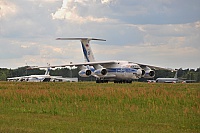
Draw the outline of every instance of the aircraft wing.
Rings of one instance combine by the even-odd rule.
[[[113,64],[117,63],[117,61],[99,61],[97,62],[92,62],[78,63],[72,63],[61,65],[50,66],[51,68],[62,67],[72,66],[76,66],[79,67],[77,66],[90,65],[90,66],[97,65],[102,65],[102,66],[106,65]],[[47,66],[43,67],[39,67],[36,66],[32,68],[47,68]]]
[[[22,77],[15,77],[7,78],[8,81],[13,81],[11,80],[15,81],[13,80],[18,81],[22,81],[26,79],[25,76],[20,76]]]
[[[25,77],[23,76],[21,77],[16,77],[6,78],[9,80],[15,80],[20,79]]]
[[[117,59],[116,61],[102,61],[92,62],[78,63],[71,63],[63,65],[61,65],[49,66],[52,68],[61,67],[74,66],[78,67],[81,66],[85,65],[83,66],[87,65],[91,66],[96,65],[103,65],[101,66],[116,64],[118,63]],[[171,68],[167,68],[156,66],[150,65],[139,63],[131,62],[137,64],[142,68],[144,67],[148,67],[155,70],[164,70],[175,71],[175,70]],[[44,67],[33,67],[36,68],[47,68],[46,66]]]
[[[175,70],[171,68],[167,68],[156,66],[144,64],[140,63],[135,63],[137,64],[142,68],[146,66],[154,70],[168,70],[174,72],[172,71],[176,71]]]

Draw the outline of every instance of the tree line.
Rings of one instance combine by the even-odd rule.
[[[6,81],[8,77],[9,78],[12,77],[17,77],[31,75],[39,75],[44,74],[46,70],[42,70],[37,68],[38,69],[26,69],[30,66],[23,66],[25,67],[20,67],[16,69],[14,69],[0,68],[0,81]],[[78,77],[79,80],[84,81],[93,81],[96,79],[93,77],[85,78],[81,77],[78,75],[79,69],[75,68],[76,69],[62,68],[58,68],[50,71],[50,75],[54,76],[71,77]],[[185,69],[183,70],[182,68],[178,70],[178,78],[180,79],[195,80],[198,82],[200,82],[200,68],[194,69]],[[156,70],[156,74],[154,78],[155,79],[159,77],[160,78],[164,77],[165,78],[171,78],[175,76],[175,72],[173,72],[165,70]],[[146,81],[147,79],[142,78],[137,81]]]

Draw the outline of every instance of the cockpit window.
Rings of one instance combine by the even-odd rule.
[[[139,69],[141,68],[137,65],[132,65],[131,68],[135,69]]]

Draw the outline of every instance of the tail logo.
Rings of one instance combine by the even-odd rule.
[[[90,55],[90,51],[88,49],[87,55],[89,56]]]

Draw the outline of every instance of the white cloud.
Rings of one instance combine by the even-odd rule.
[[[82,17],[77,14],[72,10],[70,11],[65,10],[67,9],[60,9],[54,14],[52,14],[53,19],[65,19],[70,21],[71,22],[80,23],[95,22],[104,22],[108,21],[108,18],[96,18],[91,16],[83,17]]]
[[[29,0],[27,1],[34,2],[40,2],[53,3],[60,1],[61,0]]]
[[[7,16],[15,14],[17,12],[17,8],[16,5],[10,2],[5,0],[1,0],[0,3],[0,19]]]
[[[22,42],[17,40],[13,40],[9,42],[7,40],[1,39],[0,38],[1,43],[0,48],[1,46],[0,53],[0,59],[15,59],[13,58],[17,59],[21,58],[26,55],[36,55],[40,52],[38,52],[38,47],[36,45],[29,42]]]
[[[103,17],[97,17],[92,15],[84,14],[81,17],[81,13],[79,8],[83,7],[88,6],[89,8],[93,6],[98,6],[94,3],[96,3],[96,1],[86,0],[63,0],[63,2],[62,7],[58,9],[55,13],[52,13],[52,18],[55,19],[66,20],[74,23],[82,23],[93,22],[97,22],[99,23],[111,21],[111,20],[107,19],[109,18]],[[105,0],[107,1],[102,1],[103,4],[110,2],[109,0]]]
[[[104,4],[106,4],[116,1],[114,0],[102,0],[100,1]]]
[[[94,37],[106,39],[108,42],[101,42],[91,41],[93,50],[96,60],[114,60],[114,59],[134,61],[144,63],[169,67],[181,67],[185,68],[190,67],[194,68],[200,66],[198,57],[200,57],[200,18],[199,14],[200,10],[200,2],[194,0],[190,1],[183,0],[183,2],[168,0],[163,1],[159,0],[150,1],[126,0],[40,0],[0,0],[1,13],[0,28],[0,66],[15,67],[25,65],[25,63],[32,65],[44,66],[48,62],[54,65],[64,64],[67,62],[83,62],[83,55],[79,41],[56,41],[55,37]]]

